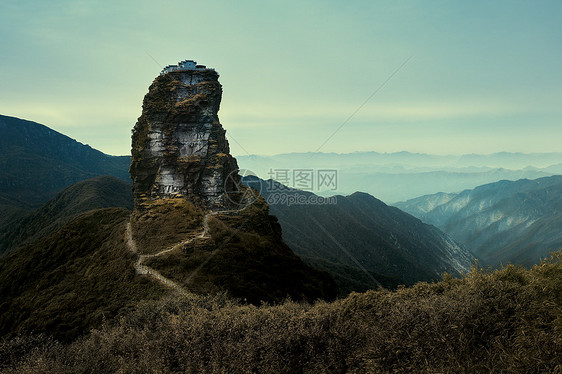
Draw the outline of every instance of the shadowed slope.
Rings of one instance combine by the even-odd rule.
[[[9,225],[4,234],[0,236],[0,253],[31,243],[57,229],[79,214],[88,210],[112,207],[121,207],[133,210],[133,199],[131,191],[131,184],[111,176],[101,176],[77,183],[59,193],[49,201],[38,209],[24,218]]]
[[[309,192],[290,189],[272,181],[263,181],[253,177],[246,177],[243,182],[260,190],[269,202],[272,214],[278,217],[282,227],[284,240],[296,253],[310,263],[334,274],[341,280],[341,286],[349,288],[345,277],[364,285],[366,281],[374,289],[381,283],[388,287],[395,287],[398,282],[412,284],[418,281],[438,280],[445,271],[458,277],[464,271],[469,270],[472,262],[471,254],[453,242],[450,238],[435,227],[423,223],[418,219],[396,208],[388,206],[381,201],[367,194],[358,192],[346,197],[337,195],[332,202],[324,198],[324,203],[289,204],[281,199],[276,199],[275,193],[267,190],[280,191],[288,196],[298,196],[304,198],[294,200],[312,201],[315,196]],[[349,270],[350,266],[355,272]]]
[[[12,117],[0,116],[0,171],[0,191],[13,198],[22,200],[32,205],[36,206],[43,203],[63,189],[79,181],[105,174],[116,176],[126,181],[130,180],[126,171],[131,159],[127,156],[110,156],[81,143],[40,124]]]
[[[125,231],[130,212],[121,208],[110,208],[86,212],[46,237],[38,241],[0,258],[0,294],[2,298],[0,306],[0,330],[1,334],[31,331],[50,334],[63,339],[70,339],[100,324],[104,319],[113,317],[123,308],[133,305],[140,299],[157,298],[168,292],[164,287],[143,277],[137,276],[133,266],[136,256],[127,249]]]

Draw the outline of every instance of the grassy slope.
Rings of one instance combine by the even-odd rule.
[[[18,220],[24,217],[34,210],[32,206],[20,200],[15,199],[11,196],[0,193],[0,212],[3,212],[0,216],[0,237],[3,235],[9,225]]]
[[[49,333],[59,339],[72,339],[91,328],[99,325],[104,318],[110,319],[142,299],[158,298],[171,291],[150,277],[136,275],[133,265],[138,256],[126,248],[125,228],[131,211],[120,208],[108,208],[86,212],[39,240],[0,257],[0,334],[9,336],[19,332]],[[188,248],[146,263],[179,283],[184,282],[200,264],[204,264],[186,288],[199,293],[211,293],[226,290],[233,296],[257,303],[263,300],[280,302],[289,296],[297,300],[335,297],[336,287],[328,275],[308,267],[282,243],[275,221],[262,210],[257,208],[248,211],[244,217],[230,217],[234,222],[222,222],[228,219],[210,218],[212,238],[203,239],[190,252]],[[202,212],[189,203],[178,199],[165,201],[142,214],[137,212],[133,218],[135,236],[140,252],[158,252],[171,244],[202,232]],[[238,232],[233,227],[241,220],[247,221],[247,227]]]
[[[68,222],[77,215],[88,210],[112,207],[122,207],[132,210],[133,202],[130,183],[111,176],[101,176],[77,183],[63,190],[34,212],[8,226],[5,233],[0,235],[0,253],[33,242],[54,231]]]
[[[34,338],[5,341],[0,345],[0,358],[4,358],[7,373],[46,373],[93,372],[101,374],[118,372],[137,373],[223,373],[227,372],[300,373],[559,373],[562,369],[562,253],[558,253],[553,259],[529,270],[510,266],[495,272],[475,270],[461,279],[448,278],[435,284],[422,283],[395,291],[372,291],[362,294],[355,293],[344,299],[332,303],[300,304],[288,302],[281,305],[256,307],[238,304],[219,298],[197,301],[175,299],[144,304],[121,320],[69,345],[46,343],[33,350],[28,348],[38,345]],[[28,352],[21,361],[22,349]]]
[[[151,200],[151,203],[143,208],[133,212],[131,221],[134,238],[139,251],[144,254],[152,254],[163,250],[169,247],[198,234],[202,231],[203,223],[203,211],[184,199],[159,199],[157,200]]]
[[[232,296],[256,303],[263,301],[278,302],[289,296],[297,300],[333,299],[336,294],[336,286],[328,274],[309,267],[283,243],[279,225],[274,217],[269,216],[266,205],[261,200],[239,214],[210,216],[208,221],[210,230],[210,238],[197,239],[179,251],[147,260],[145,264],[159,271],[164,275],[196,293],[210,293],[225,290]],[[133,227],[137,244],[143,253],[152,253],[160,251],[177,242],[201,233],[203,213],[188,202],[177,199],[153,202],[150,210],[135,213],[133,217]]]
[[[136,256],[128,251],[125,245],[125,227],[130,211],[120,208],[109,208],[84,213],[43,239],[0,258],[0,332],[4,334],[25,331],[45,332],[61,339],[73,338],[102,322],[104,318],[111,318],[119,311],[143,298],[158,297],[166,292],[154,281],[136,276],[133,266]]]

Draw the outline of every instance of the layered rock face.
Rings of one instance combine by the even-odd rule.
[[[269,215],[269,208],[264,198],[249,188],[241,186],[236,161],[229,153],[229,146],[217,115],[221,98],[221,86],[216,72],[187,60],[176,66],[167,67],[154,81],[144,99],[142,114],[133,130],[131,174],[135,199],[135,209],[130,219],[130,238],[137,253],[148,257],[141,263],[146,275],[149,269],[160,274],[157,280],[165,278],[188,293],[204,294],[227,291],[231,296],[258,304],[262,301],[277,302],[288,296],[295,300],[332,299],[336,294],[336,285],[328,274],[309,267],[300,260],[283,241],[280,227],[275,217]]]
[[[237,162],[229,153],[229,146],[225,136],[225,131],[219,121],[218,114],[222,92],[217,73],[212,69],[192,69],[180,71],[172,71],[161,75],[155,79],[143,101],[143,111],[133,130],[132,143],[132,161],[130,169],[135,199],[135,207],[139,208],[146,199],[183,197],[204,208],[213,209],[231,206],[240,180],[237,171]]]

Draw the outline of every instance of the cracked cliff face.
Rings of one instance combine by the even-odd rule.
[[[133,130],[132,143],[132,160],[130,171],[133,182],[135,201],[137,209],[146,199],[183,197],[204,208],[219,208],[229,205],[231,196],[235,196],[236,186],[239,182],[236,160],[229,154],[229,145],[218,117],[222,91],[217,74],[213,69],[174,71],[160,76],[155,79],[143,101],[143,111]]]
[[[137,269],[151,269],[188,292],[205,294],[226,291],[232,296],[258,304],[262,301],[277,302],[288,296],[295,300],[329,299],[335,296],[336,286],[327,274],[310,268],[299,259],[283,241],[281,229],[275,217],[269,215],[269,208],[265,199],[252,189],[240,186],[236,160],[229,153],[229,146],[217,114],[221,98],[221,88],[216,71],[194,65],[194,61],[184,61],[190,68],[172,65],[172,70],[165,68],[161,75],[155,79],[144,99],[142,113],[133,129],[131,174],[135,199],[135,209],[130,219],[130,239],[135,240],[137,251],[140,255],[161,254],[147,259]]]

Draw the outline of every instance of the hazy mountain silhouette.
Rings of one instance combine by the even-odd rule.
[[[503,179],[514,180],[525,178],[532,179],[559,173],[561,153],[541,153],[529,154],[504,152],[487,155],[476,155],[445,156],[404,152],[389,153],[367,152],[355,152],[346,154],[328,153],[292,153],[269,156],[247,155],[237,157],[239,167],[250,170],[263,179],[275,178],[275,169],[323,169],[328,168],[338,170],[338,194],[346,195],[358,191],[366,192],[388,203],[396,202],[438,192],[447,192],[454,193]],[[320,194],[330,194],[330,191],[319,191]]]
[[[528,266],[537,263],[541,257],[546,257],[549,252],[562,248],[562,233],[559,229],[562,225],[562,176],[553,176],[534,180],[502,181],[485,185],[456,194],[438,194],[420,197],[395,205],[428,223],[436,225],[488,264],[496,266],[502,263],[511,262]]]

